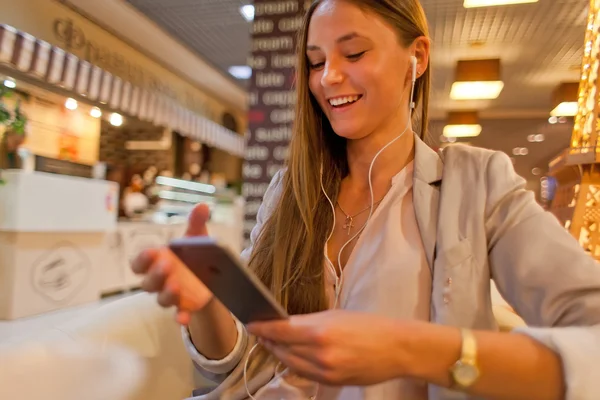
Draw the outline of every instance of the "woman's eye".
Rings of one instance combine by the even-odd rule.
[[[312,63],[309,62],[309,64],[310,68],[315,70],[320,69],[324,66],[324,62]]]
[[[361,58],[366,52],[367,51],[363,51],[358,53],[352,54],[347,56],[348,59],[352,61],[355,61]]]

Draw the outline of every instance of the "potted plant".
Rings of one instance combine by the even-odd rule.
[[[0,86],[0,184],[3,184],[4,182],[1,176],[2,169],[13,168],[20,168],[21,163],[17,151],[25,139],[25,135],[27,122],[27,118],[23,113],[21,109],[21,99],[17,98],[14,109],[12,111],[4,100],[11,97],[15,92],[4,86]]]

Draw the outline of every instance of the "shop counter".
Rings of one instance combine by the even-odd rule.
[[[9,170],[2,173],[6,183],[0,187],[0,319],[13,319],[39,314],[96,300],[100,297],[98,272],[107,261],[106,244],[106,233],[116,229],[117,219],[118,185],[111,182],[36,172]]]
[[[6,185],[0,186],[0,319],[15,319],[48,312],[97,300],[104,295],[139,288],[142,277],[134,275],[130,267],[131,260],[145,248],[165,246],[173,239],[185,235],[186,218],[179,218],[176,223],[117,221],[118,185],[111,182],[43,173],[3,170]],[[239,197],[229,204],[215,203],[211,204],[211,220],[208,225],[209,233],[236,253],[241,252],[243,240],[243,200]]]

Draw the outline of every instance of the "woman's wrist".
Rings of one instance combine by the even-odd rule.
[[[398,324],[397,332],[394,336],[398,342],[395,347],[399,351],[389,352],[394,354],[397,376],[426,381],[433,384],[446,387],[451,384],[450,373],[451,366],[460,358],[462,343],[460,330],[456,328],[415,321],[408,321]]]

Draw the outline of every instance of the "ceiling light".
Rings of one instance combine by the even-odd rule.
[[[481,133],[482,129],[481,125],[475,124],[466,124],[462,125],[446,125],[443,130],[444,136],[449,137],[476,137]]]
[[[528,149],[524,147],[517,147],[513,149],[512,153],[516,156],[524,156],[528,154]]]
[[[551,124],[556,124],[558,122],[558,118],[555,116],[551,116],[548,121]]]
[[[553,104],[554,108],[550,114],[555,117],[566,117],[575,116],[578,110],[578,106],[577,99],[578,101],[579,82],[566,82],[560,84],[553,93]]]
[[[464,8],[486,7],[490,6],[511,5],[516,4],[535,3],[539,0],[464,0]]]
[[[541,169],[536,167],[532,169],[532,174],[537,176],[541,174]]]
[[[254,5],[245,5],[240,8],[240,12],[246,21],[249,22],[253,21],[254,17],[255,11]]]
[[[534,141],[537,142],[543,142],[545,139],[545,135],[543,134],[537,134],[536,136],[535,134]]]
[[[450,97],[454,100],[490,100],[498,98],[504,86],[503,81],[491,81],[487,82],[481,81],[476,81],[472,82],[454,82],[452,86]]]
[[[450,97],[454,100],[486,100],[495,99],[499,96],[503,89],[504,85],[500,77],[500,59],[491,59],[489,60],[460,60],[458,62],[455,74],[455,81],[452,86]]]
[[[16,88],[16,83],[14,79],[9,77],[5,79],[3,84],[4,84],[5,87],[13,89]]]
[[[116,127],[118,127],[122,126],[123,122],[123,118],[120,114],[116,113],[112,113],[110,117],[110,124]]]
[[[241,80],[245,79],[249,79],[252,75],[252,68],[248,66],[231,66],[228,70],[231,75],[236,78]]]
[[[99,118],[102,116],[102,112],[100,108],[96,107],[93,107],[90,111],[90,115],[94,118]]]
[[[69,110],[76,110],[78,107],[78,103],[75,99],[71,98],[68,98],[65,103],[65,108],[67,108]]]
[[[577,114],[578,108],[578,103],[576,102],[563,102],[559,104],[551,111],[551,116],[574,116]]]
[[[447,120],[447,124],[443,129],[443,135],[448,138],[467,137],[473,137],[477,136],[481,133],[482,129],[481,125],[478,122],[478,117],[476,112],[464,111],[466,112],[449,112]]]
[[[527,139],[529,143],[530,142],[535,142],[535,135],[528,135]]]

